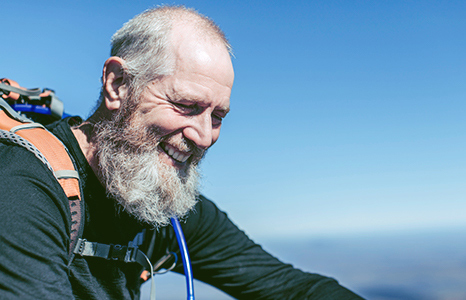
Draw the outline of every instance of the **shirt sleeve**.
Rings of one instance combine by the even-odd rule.
[[[52,173],[32,153],[21,147],[0,144],[0,299],[73,299],[71,285],[68,279],[68,251],[70,220],[69,211],[64,193]]]
[[[280,261],[265,251],[261,247],[250,240],[243,231],[239,229],[230,221],[225,213],[221,211],[209,200],[201,196],[200,201],[193,212],[182,226],[186,237],[195,278],[212,285],[238,299],[359,299],[363,299],[337,283],[336,280],[316,274],[304,272]]]

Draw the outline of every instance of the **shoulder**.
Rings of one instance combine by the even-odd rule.
[[[23,299],[51,299],[63,294],[63,299],[67,298],[65,288],[69,283],[67,276],[67,266],[70,229],[70,214],[66,196],[50,170],[32,153],[23,147],[0,143],[0,229],[0,241],[2,241],[2,251],[0,251],[0,281],[6,285],[16,287],[15,292],[16,297]],[[10,298],[9,290],[0,289],[0,298]]]
[[[197,203],[189,214],[187,220],[188,223],[193,223],[202,222],[202,223],[219,221],[219,219],[226,219],[227,217],[226,213],[220,210],[215,203],[203,195],[202,194],[198,196],[198,201]]]
[[[229,219],[227,214],[218,208],[215,203],[204,196],[200,194],[198,202],[187,218],[185,223],[182,226],[189,243],[197,243],[201,242],[210,243],[214,241],[219,241],[225,238],[240,238],[249,241],[249,240],[241,230]]]
[[[3,180],[23,178],[28,179],[35,178],[42,181],[56,181],[56,180],[52,173],[43,162],[36,157],[34,153],[21,146],[5,143],[0,143],[0,168],[2,172],[0,174],[1,178],[0,183],[1,184]]]
[[[1,228],[11,228],[15,230],[27,226],[35,230],[42,227],[55,226],[65,237],[69,234],[70,220],[71,216],[69,211],[68,200],[63,190],[50,169],[31,152],[23,147],[15,145],[0,143],[0,220]]]
[[[43,162],[38,159],[33,153],[20,146],[2,143],[0,143],[0,207],[17,208],[19,211],[14,214],[27,214],[30,209],[36,209],[42,212],[52,213],[57,216],[66,221],[69,214],[67,205],[67,198],[57,180],[52,173]]]
[[[52,173],[48,170],[46,165],[37,158],[32,152],[21,146],[12,144],[8,142],[0,142],[0,169],[2,170],[1,175],[4,180],[10,176],[18,175],[38,177],[39,178],[45,178],[49,177],[47,173],[50,173],[53,179]]]

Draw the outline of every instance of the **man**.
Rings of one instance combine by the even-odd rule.
[[[169,251],[179,252],[173,229],[168,224],[171,217],[184,218],[183,229],[190,253],[195,278],[213,285],[238,299],[361,299],[332,279],[300,271],[275,259],[251,241],[210,201],[198,193],[197,167],[207,149],[217,141],[223,118],[229,113],[229,100],[234,75],[229,53],[230,47],[223,34],[213,22],[191,10],[181,7],[162,7],[142,13],[127,23],[113,36],[111,56],[104,64],[100,102],[93,115],[85,123],[75,119],[66,119],[51,125],[49,129],[65,144],[76,164],[81,180],[85,211],[83,238],[97,243],[125,245],[146,228],[146,242],[140,247],[154,263]],[[141,267],[137,264],[76,255],[70,262],[68,255],[71,220],[67,199],[56,179],[34,155],[21,147],[5,144],[0,146],[0,244],[0,299],[135,299],[139,297]],[[173,271],[184,272],[179,261]]]

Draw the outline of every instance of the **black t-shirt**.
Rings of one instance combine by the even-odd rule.
[[[70,212],[66,196],[51,172],[31,152],[19,146],[0,142],[0,299],[138,299],[141,282],[140,275],[142,268],[138,264],[107,260],[101,258],[76,256],[68,268],[68,254],[70,231]],[[239,299],[361,299],[330,278],[303,272],[279,261],[253,242],[228,219],[227,215],[218,209],[210,200],[200,195],[199,201],[182,226],[192,262],[194,277],[214,286]],[[107,197],[104,189],[88,164],[70,128],[74,119],[67,119],[51,125],[49,129],[62,140],[76,163],[81,180],[85,209],[83,238],[94,242],[125,245],[146,227],[118,207],[112,199]],[[146,252],[153,237],[151,261],[155,262],[169,251],[179,252],[175,234],[170,225],[155,231],[146,231],[147,239],[140,249]],[[183,264],[180,260],[173,271],[183,273]]]

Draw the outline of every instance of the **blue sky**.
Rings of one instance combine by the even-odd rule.
[[[292,236],[305,237],[324,235],[466,227],[466,156],[465,152],[466,108],[466,1],[175,1],[168,4],[186,4],[213,18],[226,33],[234,49],[235,84],[231,99],[231,113],[224,122],[219,142],[210,150],[202,167],[204,172],[203,192],[217,203],[242,228],[254,237]],[[136,14],[161,2],[150,1],[5,1],[1,4],[2,44],[0,51],[0,76],[17,80],[23,87],[51,87],[65,103],[65,111],[85,117],[98,98],[102,65],[108,57],[110,36],[125,22]]]

